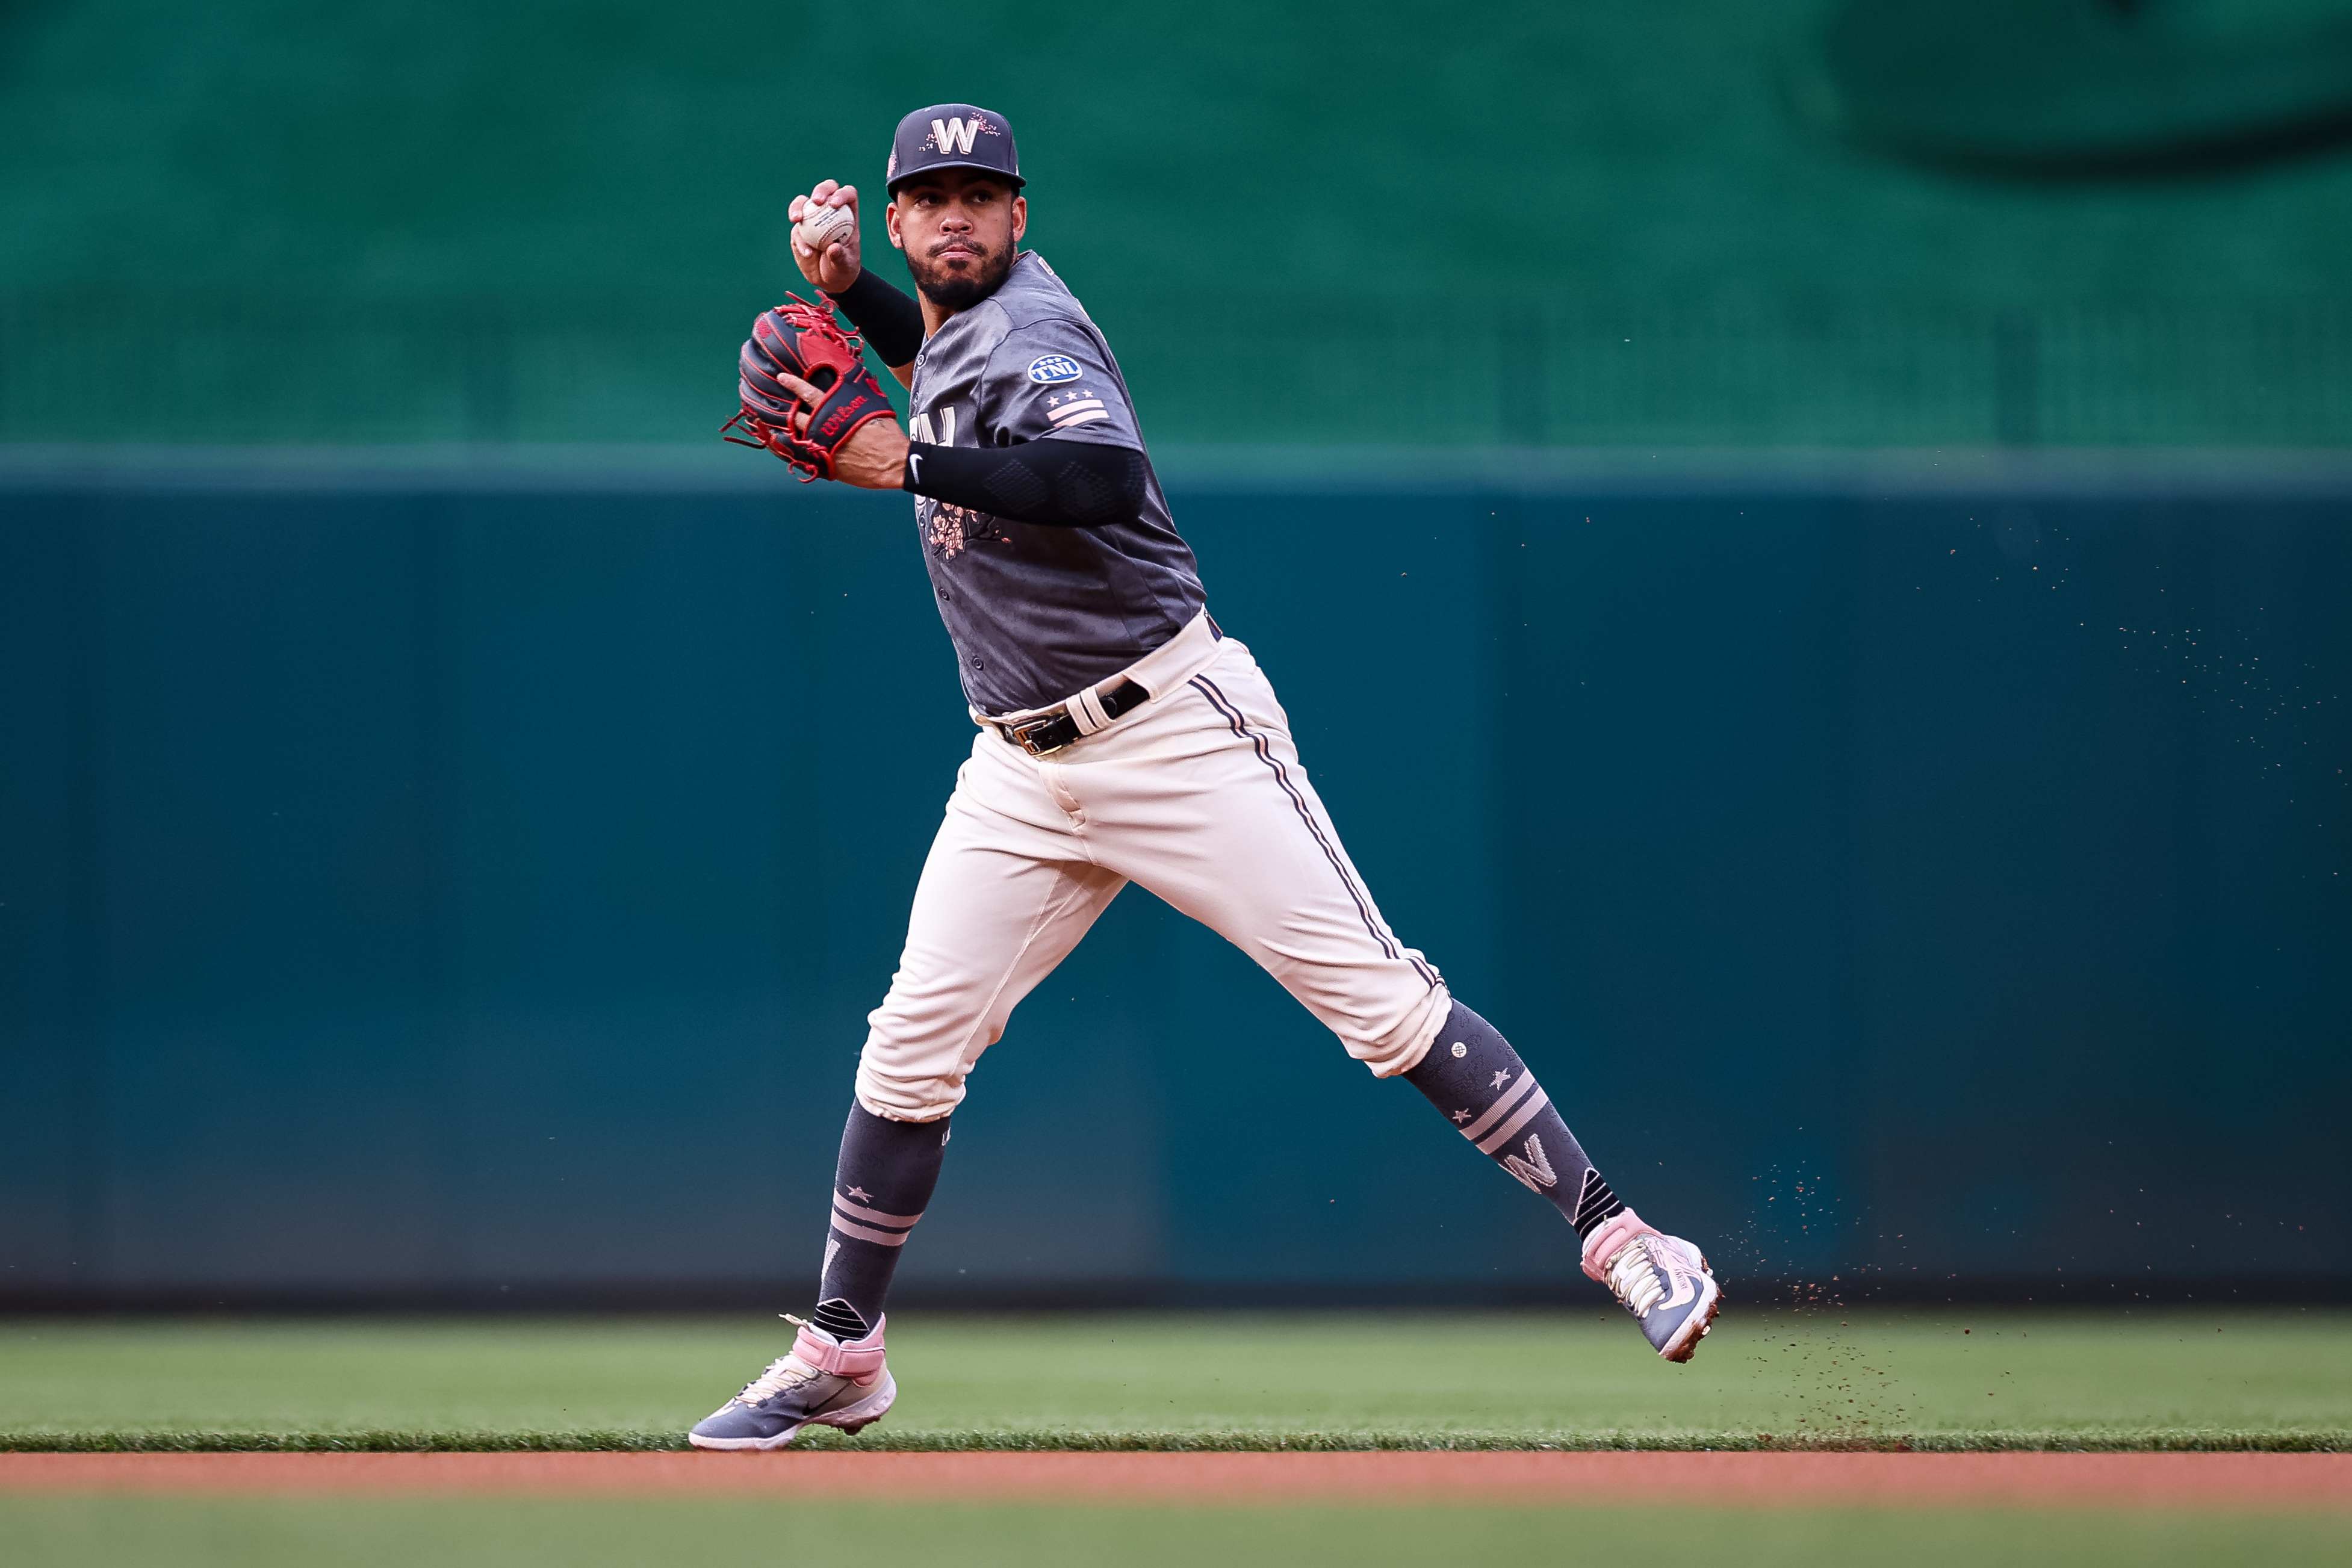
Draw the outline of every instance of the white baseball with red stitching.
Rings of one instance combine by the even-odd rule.
[[[822,257],[830,246],[836,243],[849,244],[856,235],[856,218],[851,208],[811,204],[804,208],[803,217],[794,226],[794,234],[800,244],[815,256]]]

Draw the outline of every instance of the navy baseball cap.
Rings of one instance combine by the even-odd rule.
[[[900,183],[918,174],[946,168],[964,168],[987,172],[1003,177],[1017,189],[1023,185],[1013,132],[1003,116],[972,105],[950,103],[919,109],[903,118],[897,129],[886,176],[886,188],[893,195]]]

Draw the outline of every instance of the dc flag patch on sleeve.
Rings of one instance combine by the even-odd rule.
[[[1077,380],[1085,373],[1082,368],[1074,359],[1059,354],[1048,354],[1036,359],[1028,365],[1027,375],[1031,382],[1040,384],[1051,385]]]
[[[1111,414],[1103,400],[1082,388],[1066,395],[1047,398],[1048,416],[1055,429],[1060,430],[1108,419]]]

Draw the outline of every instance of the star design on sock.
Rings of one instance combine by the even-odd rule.
[[[1451,1119],[1458,1124],[1471,1119],[1471,1112],[1465,1109],[1453,1113]]]
[[[846,1189],[846,1196],[861,1202],[870,1201],[870,1194],[861,1187],[854,1186]]]
[[[1511,1075],[1507,1071],[1497,1070],[1495,1073],[1492,1087],[1497,1089],[1504,1087],[1510,1081]]]

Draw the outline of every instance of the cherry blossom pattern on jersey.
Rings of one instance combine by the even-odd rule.
[[[1011,542],[992,517],[986,513],[926,497],[918,497],[917,503],[923,537],[931,555],[942,561],[951,560],[972,544]]]

